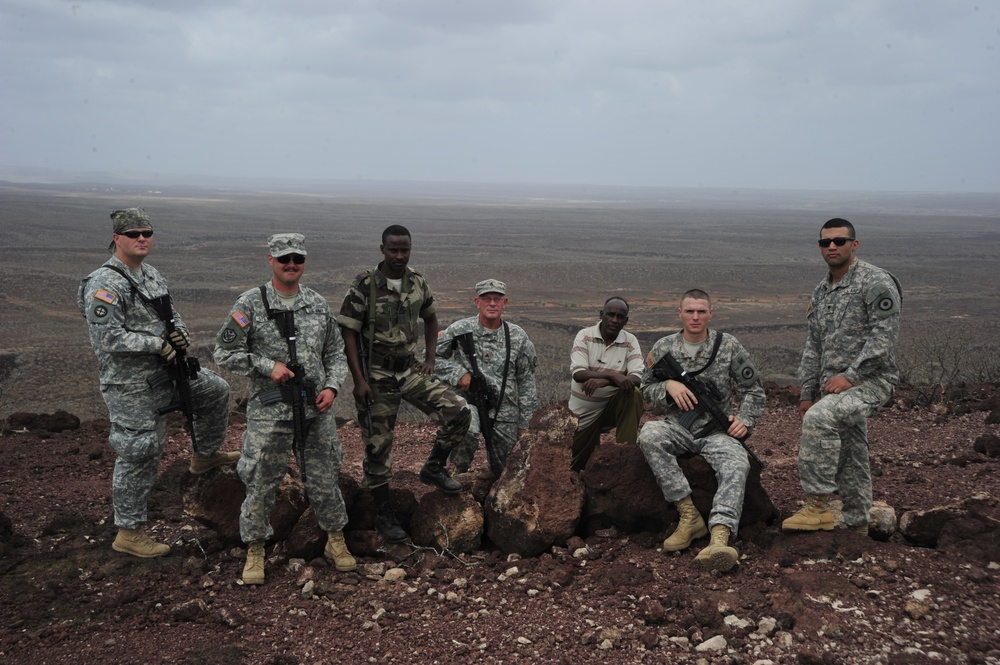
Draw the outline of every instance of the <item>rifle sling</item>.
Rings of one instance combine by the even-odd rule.
[[[104,264],[102,267],[112,270],[122,276],[129,284],[133,293],[138,296],[147,306],[151,307],[161,321],[165,322],[171,319],[170,311],[173,307],[170,307],[171,299],[169,293],[155,298],[151,298],[147,296],[139,289],[137,285],[126,272],[117,266],[110,264]],[[166,303],[167,307],[163,306]]]

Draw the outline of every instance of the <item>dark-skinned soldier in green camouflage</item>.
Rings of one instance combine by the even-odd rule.
[[[781,524],[784,531],[832,530],[837,525],[829,506],[829,495],[839,491],[843,504],[843,519],[848,528],[867,536],[872,497],[867,421],[891,396],[899,378],[894,355],[899,329],[902,293],[893,275],[856,257],[859,244],[853,224],[842,218],[833,218],[822,226],[818,247],[830,271],[812,293],[807,314],[809,331],[800,366],[802,433],[799,454],[800,482],[807,496],[804,507]]]
[[[430,455],[420,472],[420,479],[446,493],[459,493],[462,485],[450,477],[445,467],[449,452],[465,438],[472,415],[466,401],[434,375],[438,327],[434,297],[424,277],[408,267],[412,244],[410,233],[404,226],[392,225],[383,231],[380,249],[384,257],[377,267],[358,275],[350,286],[338,316],[338,322],[342,328],[360,422],[365,423],[370,415],[373,431],[361,430],[365,446],[364,474],[376,505],[376,527],[384,539],[390,542],[402,542],[408,537],[397,518],[389,495],[389,483],[392,477],[392,445],[398,410],[403,399],[439,421],[440,426]],[[424,332],[425,356],[423,362],[418,362],[415,355],[421,320]],[[365,352],[367,367],[363,366],[358,352]]]
[[[117,454],[111,487],[116,526],[120,527],[112,547],[116,551],[147,558],[169,554],[169,546],[154,541],[139,527],[147,521],[146,499],[155,482],[166,443],[166,415],[159,410],[176,402],[173,382],[148,381],[177,360],[177,352],[190,346],[190,334],[170,301],[166,283],[158,271],[144,262],[152,249],[154,238],[150,218],[142,207],[116,210],[111,214],[113,229],[110,259],[81,282],[77,302],[88,323],[91,342],[98,360],[101,391],[108,408],[111,425],[109,443]],[[202,368],[189,383],[194,408],[192,434],[195,451],[188,470],[198,475],[222,465],[236,462],[239,452],[219,452],[228,428],[229,386],[219,375]],[[166,325],[154,303],[159,298],[168,303],[175,329],[168,335]]]
[[[309,501],[321,528],[328,533],[324,555],[340,571],[354,571],[357,562],[346,547],[342,530],[348,519],[338,480],[343,457],[331,406],[348,373],[342,336],[326,300],[312,289],[299,285],[307,255],[304,236],[296,233],[279,233],[268,238],[268,260],[273,276],[263,287],[247,290],[237,300],[216,339],[215,358],[220,367],[251,378],[251,394],[247,404],[247,429],[244,435],[243,458],[236,468],[247,489],[240,515],[240,534],[248,549],[242,580],[247,584],[264,583],[264,545],[273,534],[270,518],[278,487],[287,470],[289,453],[294,446]],[[289,311],[293,322],[295,355],[304,376],[308,398],[304,406],[303,441],[297,441],[291,391],[280,389],[294,379],[289,333],[278,321],[285,321]]]

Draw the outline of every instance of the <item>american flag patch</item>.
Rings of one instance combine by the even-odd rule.
[[[646,367],[651,368],[652,368],[655,363],[654,363],[652,355],[652,351],[649,351],[645,359],[645,363]]]
[[[117,298],[115,294],[103,289],[99,289],[95,294],[95,298],[109,304],[114,304]]]
[[[233,313],[232,317],[241,328],[244,328],[250,324],[249,320],[243,312],[237,310],[237,311]]]

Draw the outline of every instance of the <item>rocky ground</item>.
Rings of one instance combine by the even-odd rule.
[[[239,580],[245,553],[239,542],[225,541],[183,513],[179,487],[187,469],[187,440],[176,420],[150,506],[150,531],[174,548],[167,558],[142,560],[113,552],[110,480],[114,457],[106,442],[108,423],[95,420],[55,434],[14,420],[0,438],[0,661],[11,663],[115,662],[122,663],[582,663],[1000,663],[1000,457],[1000,428],[988,409],[996,406],[991,387],[980,388],[936,411],[901,398],[869,424],[876,496],[901,516],[939,508],[934,539],[917,545],[898,531],[883,542],[838,529],[828,533],[783,535],[774,523],[745,528],[737,545],[743,558],[735,573],[700,574],[691,564],[703,540],[689,551],[666,555],[658,548],[667,532],[628,533],[591,523],[569,542],[537,557],[509,556],[488,544],[471,553],[396,546],[362,558],[356,573],[338,573],[322,559],[303,561],[272,554],[263,587],[244,587]],[[802,498],[795,465],[799,419],[792,395],[772,390],[767,416],[750,442],[768,465],[761,482],[784,517],[797,509]],[[397,436],[397,486],[425,493],[416,476],[434,434],[427,425],[406,425]],[[360,480],[361,444],[356,424],[341,427],[346,472]],[[237,448],[242,425],[235,421],[226,448]]]

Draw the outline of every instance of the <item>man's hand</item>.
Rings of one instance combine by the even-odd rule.
[[[828,380],[825,384],[823,390],[825,394],[838,394],[847,390],[853,387],[853,384],[843,375],[835,375]]]
[[[270,375],[271,380],[279,384],[283,384],[295,376],[293,372],[282,362],[278,361],[275,364]]]
[[[173,345],[167,339],[163,339],[161,348],[159,353],[164,363],[169,364],[175,360],[177,353]]]
[[[421,363],[416,363],[414,366],[414,370],[418,373],[422,375],[428,376],[434,374],[434,360],[432,359],[430,360],[426,360]]]
[[[681,382],[669,378],[665,383],[665,389],[667,393],[678,407],[685,411],[693,410],[698,402],[694,394]]]
[[[317,395],[315,405],[320,414],[327,412],[332,406],[337,393],[331,388],[326,388]]]
[[[585,394],[589,396],[594,394],[597,389],[607,386],[612,382],[607,378],[592,378],[583,383],[583,390]]]
[[[369,384],[363,380],[356,381],[352,393],[355,399],[358,404],[368,405],[371,404],[374,398],[373,392]]]
[[[188,333],[182,329],[176,329],[171,333],[169,334],[167,338],[177,351],[188,348],[190,345],[191,339]]]
[[[472,375],[471,373],[465,373],[458,382],[456,387],[462,391],[468,391],[471,385]]]
[[[811,400],[801,400],[799,406],[800,418],[804,418],[805,414],[811,407],[813,403]]]
[[[748,434],[748,427],[739,419],[734,416],[729,416],[730,426],[727,431],[728,435],[739,440]]]

